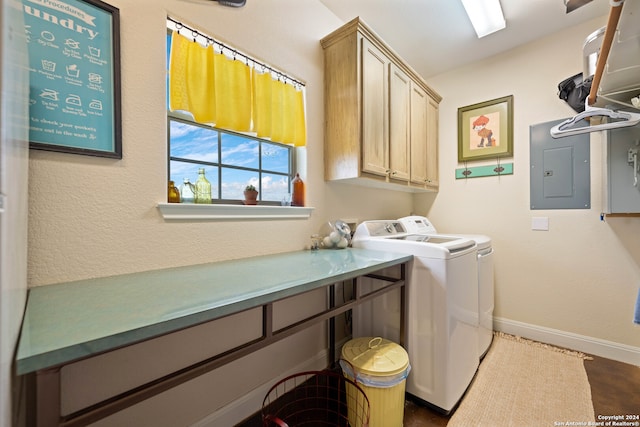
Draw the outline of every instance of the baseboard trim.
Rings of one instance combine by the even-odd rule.
[[[245,395],[195,423],[190,427],[200,427],[233,426],[260,410],[264,398],[270,387],[282,378],[300,372],[311,370],[321,370],[327,367],[328,353],[326,349],[315,356],[315,357],[300,364],[283,373],[277,378],[256,388]]]
[[[562,347],[583,352],[589,354],[639,366],[640,366],[640,347],[636,347],[596,338],[530,324],[503,318],[494,317],[493,321],[495,330],[513,335]]]

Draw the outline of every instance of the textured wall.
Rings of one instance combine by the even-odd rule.
[[[266,2],[249,2],[243,9],[225,8],[211,2],[163,1],[140,0],[134,1],[111,1],[121,12],[123,151],[123,160],[113,160],[32,150],[30,166],[29,259],[29,286],[37,286],[77,279],[302,249],[323,223],[340,215],[355,218],[395,217],[409,212],[413,202],[410,194],[360,188],[352,186],[330,190],[323,178],[323,58],[319,39],[343,24],[316,1],[301,2],[281,0]],[[305,177],[308,205],[317,207],[310,220],[280,221],[237,221],[165,223],[156,207],[157,203],[166,201],[167,166],[165,92],[165,20],[167,12],[307,82],[308,161]]]
[[[326,183],[323,178],[323,53],[318,40],[343,24],[316,0],[292,0],[250,1],[241,9],[222,7],[215,2],[183,0],[109,0],[121,13],[121,36],[123,160],[115,160],[31,150],[29,178],[29,286],[40,286],[81,279],[303,249],[326,221],[338,218],[395,218],[409,213],[413,203],[411,194]],[[269,221],[165,222],[155,205],[166,200],[167,160],[165,93],[166,17],[168,13],[307,82],[308,142],[304,172],[308,204],[316,208],[309,220]],[[242,398],[265,382],[282,377],[282,373],[315,360],[326,346],[325,327],[320,325],[270,347],[102,421],[98,425],[174,426],[191,424],[224,405]],[[63,410],[70,411],[179,365],[191,364],[194,352],[207,352],[208,342],[224,344],[251,331],[256,321],[237,321],[230,327],[221,322],[150,342],[63,369]],[[316,293],[292,302],[285,314],[324,305],[326,295]],[[250,409],[257,412],[262,396]],[[92,392],[86,394],[88,378]]]

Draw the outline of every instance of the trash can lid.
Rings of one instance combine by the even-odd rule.
[[[366,374],[377,376],[392,375],[403,372],[409,366],[409,359],[406,350],[398,344],[388,340],[378,337],[364,337],[352,339],[343,345],[342,352],[342,358],[352,364],[355,369]]]

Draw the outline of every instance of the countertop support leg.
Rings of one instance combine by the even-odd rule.
[[[406,316],[406,308],[407,304],[406,299],[407,292],[406,289],[407,285],[406,278],[406,265],[402,263],[400,267],[401,271],[401,280],[403,281],[404,285],[400,287],[400,330],[399,343],[402,347],[406,348],[406,341],[407,343],[406,335],[408,319],[408,316]]]
[[[29,381],[33,384],[32,388],[33,392],[29,397],[29,405],[31,408],[27,410],[27,425],[30,427],[51,427],[58,426],[60,421],[61,398],[60,379],[60,368],[41,370],[32,375]]]
[[[263,328],[263,338],[270,339],[273,335],[273,303],[268,303],[263,306],[263,312],[262,314],[263,318],[262,322]]]
[[[329,366],[333,367],[335,362],[336,346],[335,339],[336,341],[335,326],[335,317],[333,316],[329,318]],[[335,284],[329,286],[329,309],[335,308]]]

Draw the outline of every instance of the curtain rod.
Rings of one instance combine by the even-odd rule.
[[[220,46],[221,50],[225,49],[232,53],[232,56],[235,60],[237,55],[241,57],[248,63],[250,60],[256,67],[256,65],[261,67],[263,71],[268,70],[274,73],[286,83],[287,79],[295,85],[302,87],[306,86],[303,82],[291,77],[283,72],[240,52],[236,49],[231,47],[196,29],[192,28],[167,15],[167,19],[175,24],[178,34],[182,28],[191,32],[194,40],[199,36],[205,39],[208,43]]]

